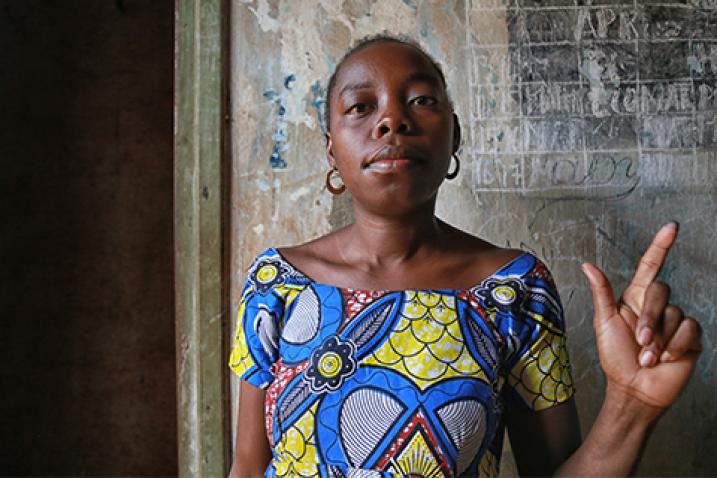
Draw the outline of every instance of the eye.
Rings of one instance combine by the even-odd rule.
[[[345,112],[348,114],[355,114],[360,115],[368,113],[370,109],[369,105],[365,103],[357,103],[348,108],[349,109]]]
[[[438,102],[436,98],[428,96],[425,96],[421,95],[423,96],[418,96],[412,99],[411,98],[411,103],[420,106],[432,106],[436,104]]]

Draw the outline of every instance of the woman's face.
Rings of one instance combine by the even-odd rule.
[[[424,204],[435,196],[449,166],[451,154],[457,147],[459,138],[448,97],[437,71],[426,57],[413,47],[393,42],[381,42],[361,50],[349,57],[338,73],[330,101],[330,131],[327,135],[327,151],[329,162],[338,168],[347,187],[356,201],[365,208],[386,214],[408,212]]]

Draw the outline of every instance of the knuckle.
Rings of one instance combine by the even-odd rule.
[[[694,333],[697,337],[701,337],[703,332],[702,326],[698,321],[691,317],[684,318],[685,327],[687,327],[689,331]]]
[[[684,353],[686,351],[687,347],[681,343],[670,342],[666,348],[665,350],[670,353],[673,357],[678,357]]]
[[[641,264],[650,268],[659,268],[661,264],[657,261],[651,258],[647,257],[643,257],[640,261]]]
[[[643,310],[638,319],[638,324],[641,326],[646,325],[650,325],[657,320],[656,319],[653,315],[652,315],[647,312],[648,311]]]
[[[683,310],[679,307],[673,304],[668,304],[665,309],[664,313],[667,318],[676,319],[680,319],[685,316]]]
[[[653,287],[655,288],[657,292],[663,295],[669,296],[671,293],[671,287],[665,282],[661,281],[657,281],[653,283]]]

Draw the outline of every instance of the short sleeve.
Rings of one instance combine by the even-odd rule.
[[[278,344],[279,328],[284,306],[281,295],[275,293],[267,278],[271,278],[275,265],[270,261],[262,260],[261,255],[250,267],[240,300],[237,316],[236,330],[232,343],[229,364],[230,369],[243,380],[265,390],[274,380],[271,368],[278,358]]]
[[[508,376],[502,393],[509,409],[514,411],[527,410],[539,411],[555,406],[568,400],[574,393],[574,389],[566,339],[563,308],[553,278],[543,262],[533,257],[533,264],[523,276],[521,282],[524,289],[524,299],[511,334],[512,352],[507,364]]]

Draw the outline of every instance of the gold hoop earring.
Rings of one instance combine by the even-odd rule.
[[[326,176],[326,187],[332,194],[336,195],[340,195],[345,191],[346,187],[343,183],[339,186],[334,186],[332,183],[332,177],[334,173],[338,173],[340,179],[341,178],[340,173],[336,167],[332,167],[328,172]]]
[[[446,179],[451,180],[457,177],[458,174],[460,170],[460,161],[456,153],[452,153],[452,158],[455,159],[456,165],[454,171],[450,172],[446,174]]]

